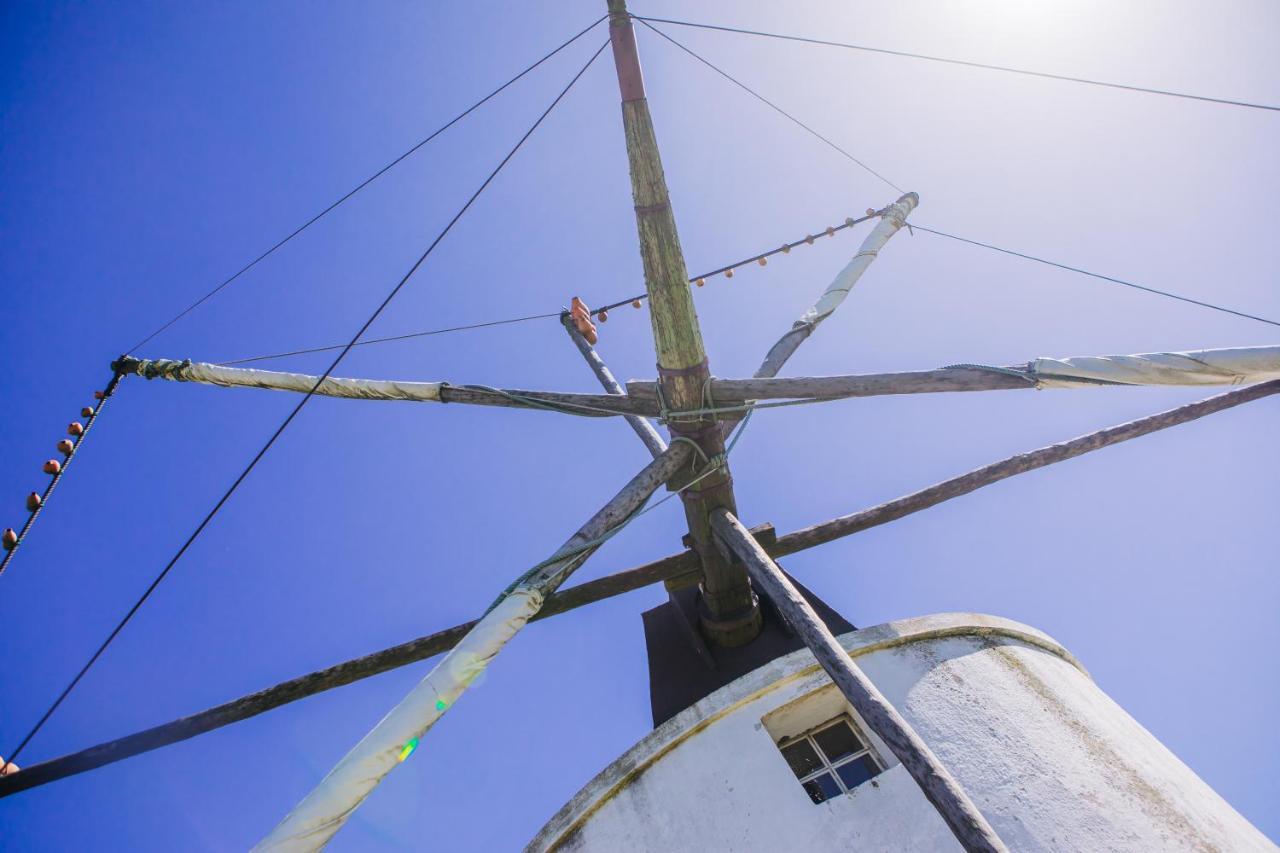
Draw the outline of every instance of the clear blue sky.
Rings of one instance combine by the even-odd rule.
[[[0,10],[0,400],[0,526],[19,526],[24,494],[45,484],[40,466],[122,349],[477,97],[604,11],[595,1],[533,4],[283,3],[5,4]],[[624,424],[525,412],[315,399],[25,754],[24,763],[78,749],[475,616],[509,580],[552,550],[647,458]],[[1035,473],[787,561],[786,567],[860,626],[941,610],[1007,615],[1047,631],[1078,655],[1104,689],[1272,838],[1280,838],[1278,623],[1276,402],[1272,399]],[[919,223],[1274,317],[1280,315],[1276,114],[712,33],[672,31],[921,197]],[[282,394],[150,383],[128,380],[0,587],[0,751],[21,737],[296,401]],[[333,849],[514,849],[603,765],[650,729],[641,612],[662,599],[650,588],[531,627],[339,835]],[[1005,364],[1037,357],[1275,343],[1277,330],[928,236],[901,234],[891,243],[844,308],[792,361],[792,374],[917,369],[961,361]],[[575,293],[597,305],[641,288],[615,80],[599,61],[372,329],[384,335],[559,309]],[[768,3],[701,3],[700,19],[1270,103],[1280,102],[1279,11],[1271,2],[1164,2]],[[601,39],[594,33],[431,145],[138,354],[216,361],[346,339]],[[262,834],[431,666],[424,662],[108,768],[0,802],[6,850],[244,849]],[[788,530],[870,505],[1002,457],[1207,395],[1203,391],[1146,389],[884,398],[760,414],[733,465],[742,517]],[[640,50],[689,267],[710,269],[888,203],[898,194],[643,31]],[[594,382],[554,320],[357,350],[338,374],[590,390]],[[854,251],[860,230],[695,291],[714,373],[743,376]],[[674,501],[628,528],[581,571],[583,580],[678,550],[682,521]],[[623,378],[653,375],[647,314],[626,308],[604,325],[601,352]],[[680,16],[683,4],[637,1],[635,12]],[[280,369],[323,370],[324,356],[277,362]]]

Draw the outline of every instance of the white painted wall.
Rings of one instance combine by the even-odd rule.
[[[1096,686],[1072,656],[1044,634],[1008,620],[972,614],[944,614],[890,623],[844,635],[840,642],[958,778],[1011,850],[1112,851],[1275,851],[1270,842]],[[890,768],[844,797],[814,806],[785,764],[769,732],[846,705],[806,650],[780,659],[732,683],[662,725],[597,776],[545,826],[527,850],[654,851],[842,850],[895,851],[959,850],[958,845],[910,777],[881,744],[873,743]]]

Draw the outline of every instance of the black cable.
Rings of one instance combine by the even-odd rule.
[[[642,24],[652,31],[725,78],[800,127],[833,149],[897,191],[905,194],[906,191],[837,144],[773,102],[669,35],[654,27],[646,19],[636,17]]]
[[[730,27],[659,18],[631,16],[642,23],[650,21],[661,23],[741,34],[890,55],[1037,77],[1186,99],[1272,111],[1280,111],[1279,106],[1225,99],[1115,83],[989,64],[833,41]]]
[[[917,230],[1054,267],[1180,301],[1277,326],[1280,326],[1280,322],[1161,290],[1142,285],[1026,254],[935,230],[913,223],[908,223],[909,230]]]
[[[4,572],[32,527],[36,519],[44,509],[54,490],[80,451],[81,446],[99,417],[102,409],[114,393],[122,377],[120,373],[115,373],[102,393],[102,399],[97,401],[86,421],[80,434],[75,437],[71,452],[67,454],[57,473],[53,474],[39,501],[31,511],[26,521],[17,534],[17,539],[0,560],[0,575]]]
[[[819,235],[811,235],[803,239],[787,243],[780,247],[695,276],[689,279],[690,284],[760,260],[782,253],[786,253],[800,245],[811,244]],[[850,218],[840,225],[823,230],[820,235],[833,236],[837,232],[869,220],[881,214],[877,211],[857,218]],[[644,293],[603,306],[591,312],[593,316],[647,298],[648,294]]]
[[[372,339],[358,342],[356,346],[384,343],[455,332],[517,323],[560,316],[560,311],[473,324]],[[328,351],[342,348],[342,344],[338,344],[238,359],[216,363],[223,367],[254,362]]]
[[[590,25],[549,52],[424,138],[300,226],[147,336],[123,352],[132,353],[150,341],[240,277],[319,220],[359,192],[375,180],[455,124],[580,38],[604,20],[607,14],[597,19]]]
[[[819,236],[832,236],[836,233],[878,216],[879,211],[857,218],[849,218],[843,223],[797,241],[786,243],[780,247],[704,273],[689,279],[689,283],[714,276],[725,272],[790,250],[799,246],[811,243]],[[423,331],[360,341],[355,346],[392,342],[428,336],[559,317],[566,312],[562,311],[531,315],[440,329]],[[344,345],[336,344],[218,362],[219,366],[230,366],[341,349]],[[648,293],[642,293],[594,309],[590,314],[598,315],[622,306],[647,299]]]
[[[567,94],[609,43],[605,41],[567,84],[435,238],[369,317],[324,373],[280,425],[136,602],[18,746],[8,754],[7,760],[12,762],[51,716],[170,571],[314,394],[426,259],[550,113]]]
[[[980,242],[933,230],[910,222],[908,227],[1033,261],[1184,302],[1274,325],[1280,325],[1280,322],[1127,281]],[[898,189],[900,189],[848,153],[781,108],[759,95],[676,40],[649,24],[646,19],[633,16],[648,28],[752,94],[807,131],[823,141],[855,163]],[[705,26],[661,19],[651,19],[660,22],[692,26]],[[757,35],[771,35],[750,31],[739,31]],[[730,29],[717,27],[708,27],[714,29]]]

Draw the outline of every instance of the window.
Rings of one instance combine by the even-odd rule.
[[[864,739],[857,733],[848,717],[842,716],[777,744],[784,758],[814,803],[821,803],[847,792],[878,774],[882,770]]]

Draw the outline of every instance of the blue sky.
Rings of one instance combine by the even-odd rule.
[[[6,4],[0,11],[0,359],[0,526],[19,526],[24,494],[45,484],[39,467],[120,351],[449,117],[603,12],[603,3],[453,4]],[[625,425],[536,413],[315,399],[27,751],[24,762],[60,755],[476,616],[511,579],[552,550],[647,458]],[[992,612],[1040,627],[1070,648],[1114,698],[1273,839],[1279,838],[1277,621],[1275,401],[1264,401],[1023,477],[786,561],[786,567],[860,626],[943,610]],[[670,31],[921,197],[920,224],[1276,317],[1276,114],[714,33]],[[151,383],[127,381],[0,586],[1,750],[22,736],[294,404],[287,395]],[[513,849],[597,771],[650,729],[641,613],[663,597],[650,588],[531,627],[347,826],[333,849]],[[793,359],[791,374],[866,372],[1053,356],[1275,343],[1275,329],[927,236],[901,234],[886,249],[843,309]],[[373,326],[378,336],[556,310],[576,294],[597,305],[641,289],[615,80],[604,55]],[[137,354],[217,361],[346,340],[605,35],[592,34],[433,143]],[[973,2],[699,4],[697,19],[1262,102],[1280,102],[1274,4]],[[424,662],[108,768],[0,801],[7,850],[247,848],[431,666]],[[733,460],[741,516],[785,531],[877,503],[995,459],[1205,396],[1204,391],[1143,389],[885,398],[760,413]],[[690,271],[717,267],[893,201],[897,193],[644,31],[640,52]],[[338,374],[593,391],[593,381],[554,320],[358,349]],[[860,229],[695,291],[714,374],[743,376],[855,250]],[[672,502],[614,538],[578,575],[585,580],[678,550],[683,519]],[[626,308],[602,327],[601,353],[622,378],[653,375],[648,317]],[[680,18],[681,4],[652,1],[633,11]],[[323,370],[324,355],[277,362],[279,369]]]

